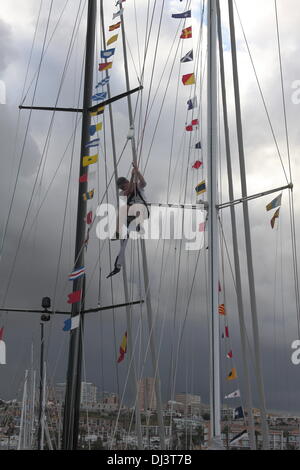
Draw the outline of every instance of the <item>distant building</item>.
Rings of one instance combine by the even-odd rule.
[[[221,409],[221,420],[233,420],[234,416],[234,409],[230,407],[227,405],[223,405]]]
[[[63,402],[64,404],[66,388],[66,383],[57,383],[55,387],[55,394],[54,392],[55,398],[54,396],[55,400],[56,401],[62,404]]]
[[[119,405],[119,398],[117,394],[113,393],[106,395],[103,400],[103,404],[104,403],[108,405]]]
[[[140,408],[142,411],[151,410],[153,411],[157,409],[157,406],[155,390],[155,382],[154,378],[144,378],[138,382],[138,394],[139,404]]]
[[[97,386],[92,383],[82,382],[81,385],[81,405],[87,407],[89,407],[95,405],[97,401]]]
[[[178,393],[175,398],[176,402],[181,404],[181,406],[179,410],[186,415],[200,415],[201,411],[202,411],[201,402],[201,398],[199,395],[195,395],[183,393]]]
[[[81,382],[81,405],[84,406],[92,406],[96,404],[97,400],[97,388],[94,384],[85,382]],[[66,383],[57,383],[55,389],[55,400],[60,403],[64,403],[66,390]]]

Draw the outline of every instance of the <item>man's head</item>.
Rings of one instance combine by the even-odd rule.
[[[128,180],[124,177],[119,177],[117,181],[117,185],[119,189],[124,191],[124,190],[128,189],[129,184],[130,184]]]

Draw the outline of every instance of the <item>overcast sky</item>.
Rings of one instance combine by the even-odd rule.
[[[36,26],[40,5],[40,0],[2,0],[0,12],[0,78],[6,85],[6,105],[0,105],[1,166],[0,205],[1,238],[5,226],[21,156],[22,161],[1,261],[1,305],[7,307],[38,308],[43,296],[50,296],[59,310],[68,309],[66,299],[71,289],[66,278],[73,266],[80,136],[80,124],[76,115],[56,113],[49,142],[47,138],[52,113],[33,112],[30,120],[28,111],[18,112]],[[144,118],[150,89],[151,114],[146,123],[140,166],[145,169],[148,201],[166,202],[170,157],[172,186],[170,202],[184,202],[184,188],[187,181],[186,203],[195,202],[194,186],[206,176],[206,87],[205,80],[206,32],[205,19],[202,42],[198,42],[201,19],[198,0],[191,0],[193,19],[187,21],[186,26],[193,25],[193,40],[178,41],[184,24],[170,17],[185,8],[185,2],[165,1],[152,84],[150,88],[162,2],[157,2],[146,62],[142,107],[138,101],[135,132],[140,135],[140,108]],[[271,214],[264,209],[273,196],[249,203],[260,332],[267,405],[269,409],[300,411],[299,403],[300,369],[291,364],[291,342],[298,338],[293,275],[288,193],[284,192],[279,228],[273,231],[270,226]],[[189,305],[187,309],[198,253],[180,252],[180,242],[148,241],[147,245],[152,297],[164,400],[169,399],[171,350],[177,346],[185,316],[186,320],[179,358],[176,390],[200,394],[207,403],[209,395],[208,372],[208,331],[206,281],[206,250],[200,251],[196,277]],[[86,2],[54,0],[46,43],[53,36],[44,56],[35,94],[34,105],[42,105],[76,106],[82,102],[80,84],[83,60],[86,23]],[[285,185],[286,181],[263,105],[238,18],[236,25],[248,192],[253,194]],[[237,5],[286,170],[289,175],[278,54],[274,1],[238,0]],[[92,315],[86,319],[84,353],[84,378],[97,384],[101,390],[122,391],[126,378],[127,362],[115,367],[116,357],[126,327],[125,310]],[[299,115],[300,107],[292,102],[293,82],[300,79],[299,60],[300,13],[297,0],[278,0],[278,11],[295,201],[296,226],[299,212]],[[38,369],[40,316],[8,314],[1,317],[7,348],[7,366],[1,366],[0,396],[6,399],[20,396],[25,369],[30,367],[31,344],[34,344],[34,366]],[[102,306],[125,301],[121,275],[113,280],[113,293],[106,277],[117,252],[118,244],[101,243],[100,248],[93,228],[87,256],[87,307],[97,306],[101,271],[100,296]],[[220,301],[226,300],[231,336],[230,344],[222,344],[222,395],[243,387],[237,306],[230,264],[224,253],[224,279],[220,268],[223,290]],[[147,2],[128,0],[124,3],[132,89],[138,85],[145,48]],[[65,380],[69,335],[63,332],[63,317],[57,316],[46,326],[48,379],[51,384]],[[241,195],[236,138],[227,3],[222,0],[225,58],[236,198]],[[25,87],[25,105],[32,102],[51,0],[43,2]],[[148,355],[144,361],[148,334],[146,308],[133,310],[139,376],[153,375]],[[131,241],[127,249],[130,289],[133,300],[143,297],[138,243]],[[246,321],[252,361],[252,334],[243,230],[242,208],[238,206],[237,211]],[[129,127],[126,100],[113,106],[118,157],[125,145]],[[125,91],[121,38],[118,39],[111,77],[112,94]],[[180,76],[195,70],[197,79],[196,93],[200,104],[194,115],[187,113],[186,102],[194,91],[182,85]],[[95,180],[96,196],[92,209],[102,200],[106,188],[104,138],[102,132],[99,165],[99,183]],[[220,102],[220,199],[228,199],[221,106]],[[113,172],[108,112],[105,116],[108,180]],[[229,210],[223,212],[224,229],[231,264],[233,262]],[[104,0],[106,33],[116,10],[112,1]],[[128,145],[119,166],[120,175],[128,173],[132,159]],[[200,129],[190,137],[185,131],[185,125],[196,116],[200,121]],[[229,385],[225,379],[232,365],[237,365],[239,383]],[[192,64],[180,64],[180,58],[193,47],[196,61]],[[99,77],[96,73],[100,48],[100,27],[98,18],[95,66],[95,84]],[[12,268],[33,189],[34,191],[14,270]],[[71,40],[72,52],[60,93],[59,89]],[[190,167],[200,157],[204,163],[204,171],[198,173]],[[202,154],[189,148],[201,138],[203,149]],[[228,347],[234,350],[234,364],[225,359]],[[115,203],[115,193],[112,185],[108,192],[108,201]],[[77,132],[75,142],[71,138],[77,122]],[[75,23],[77,28],[74,42],[71,35]],[[64,231],[60,263],[59,258],[63,227]],[[162,283],[159,289],[162,262],[163,266]],[[28,123],[28,133],[24,147],[24,138]],[[68,203],[65,208],[70,175]],[[150,0],[150,14],[155,3]],[[200,78],[204,73],[203,89]]]

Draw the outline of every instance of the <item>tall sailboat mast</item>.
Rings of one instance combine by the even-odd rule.
[[[228,0],[229,15],[232,55],[232,60],[235,100],[238,144],[239,152],[240,171],[241,177],[242,197],[244,198],[243,207],[246,250],[248,274],[250,297],[253,331],[254,349],[255,367],[256,379],[258,387],[259,404],[260,408],[262,429],[263,445],[264,450],[270,449],[266,408],[264,386],[259,335],[259,331],[257,305],[253,263],[252,248],[249,211],[247,198],[248,196],[244,149],[243,132],[240,97],[239,78],[237,62],[237,54],[234,15],[233,4],[232,0]]]
[[[79,328],[71,332],[67,378],[63,430],[63,443],[62,445],[64,450],[76,450],[78,440],[81,386],[82,344],[83,327],[84,329],[83,318],[82,314]],[[80,163],[80,177],[86,174],[87,169],[83,167],[83,158],[86,152],[85,145],[89,140],[89,127],[91,123],[91,119],[89,111],[93,89],[94,58],[95,46],[96,12],[96,0],[88,0],[87,34],[86,39],[86,54],[83,107],[82,132]],[[78,199],[77,222],[75,257],[74,269],[80,269],[85,265],[84,258],[84,247],[86,235],[86,225],[84,220],[86,216],[87,208],[87,202],[83,200],[83,196],[87,191],[87,182],[79,185]],[[72,306],[72,317],[79,315],[84,308],[85,290],[85,285],[84,278],[74,280],[73,292],[82,290],[82,303],[77,303]]]
[[[218,213],[217,206],[217,148],[218,138],[217,93],[217,9],[216,0],[208,0],[208,6],[207,10],[208,20],[208,77],[207,86],[208,98],[207,105],[208,127],[207,148],[208,170],[208,201],[209,205],[208,224],[208,245],[209,287],[208,292],[209,298],[210,334],[210,392],[211,414],[211,449],[222,449],[221,432],[221,410],[220,387],[220,333],[218,307],[219,263]]]
[[[152,364],[154,376],[155,391],[157,404],[157,411],[161,449],[165,449],[165,434],[163,416],[163,411],[161,391],[161,385],[158,364],[158,360],[154,335],[153,320],[153,316],[148,269],[147,255],[146,251],[145,240],[141,237],[141,247],[143,271],[144,278],[145,298],[147,310],[148,327],[150,338],[150,347]],[[130,91],[130,85],[128,65],[124,18],[121,15],[122,32],[123,48],[125,73],[127,93]],[[132,106],[131,96],[128,94],[128,107],[130,128],[134,131],[134,118]],[[133,160],[136,164],[138,163],[135,137],[133,131],[133,136],[131,140]]]
[[[140,404],[138,398],[138,384],[136,362],[133,347],[132,320],[131,309],[129,305],[128,304],[126,308],[126,318],[128,338],[128,344],[127,349],[129,360],[129,372],[130,382],[135,400],[135,417],[137,440],[138,448],[143,450],[143,444],[141,424]],[[118,177],[117,153],[116,146],[114,123],[113,117],[112,106],[110,103],[109,106],[110,125],[112,145],[112,154],[113,158],[116,193],[116,198],[119,204],[119,191],[117,183]],[[129,304],[129,292],[127,275],[126,264],[125,262],[122,270],[124,291],[125,303]],[[100,11],[102,31],[103,49],[106,50],[106,40],[104,18],[103,0],[100,0]],[[107,86],[108,94],[108,98],[111,99],[111,92],[110,83],[108,82]],[[106,78],[109,76],[108,71],[106,71]]]
[[[232,233],[236,288],[240,330],[243,369],[245,380],[245,399],[248,415],[247,419],[248,425],[248,430],[250,446],[252,450],[256,450],[256,446],[254,428],[254,420],[252,406],[252,396],[247,343],[245,320],[245,315],[243,302],[240,260],[238,245],[237,227],[236,214],[234,204],[230,205]],[[234,190],[232,170],[231,151],[229,132],[228,111],[227,104],[226,87],[225,72],[222,31],[221,18],[220,0],[217,0],[218,35],[219,45],[220,66],[221,84],[223,106],[224,126],[226,153],[226,158],[228,179],[229,197],[230,201],[234,201]]]

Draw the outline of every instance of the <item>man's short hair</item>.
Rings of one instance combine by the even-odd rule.
[[[128,181],[125,177],[121,177],[119,178],[118,178],[117,182],[117,186],[120,187],[126,183],[128,183]]]

